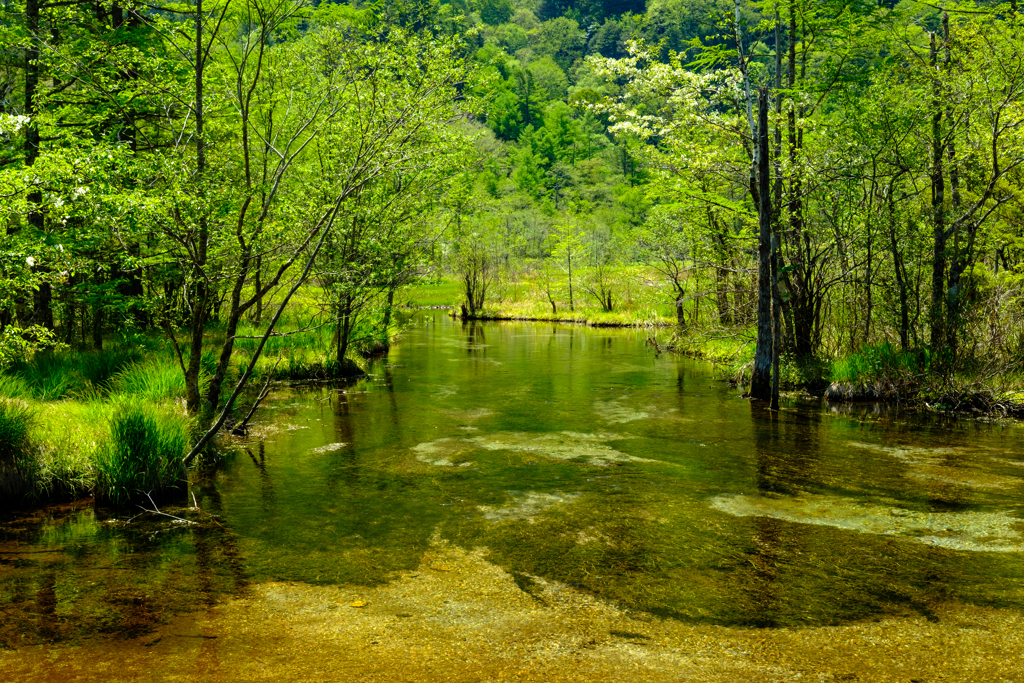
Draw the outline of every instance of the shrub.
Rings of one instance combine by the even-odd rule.
[[[177,487],[181,480],[182,469],[181,460],[190,445],[187,424],[181,419],[158,414],[153,409],[129,404],[118,409],[111,418],[109,438],[97,449],[97,498],[118,505],[124,505],[144,494],[149,493],[159,495]]]
[[[30,409],[23,403],[14,400],[0,399],[0,499],[11,502],[25,497],[32,489],[37,467],[29,436],[34,417]]]

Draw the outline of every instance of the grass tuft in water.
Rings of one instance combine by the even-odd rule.
[[[11,501],[22,498],[31,491],[37,466],[29,436],[34,417],[29,407],[20,401],[2,399],[0,403],[0,495],[4,500]]]
[[[151,408],[131,405],[119,408],[110,419],[110,437],[99,447],[97,455],[97,497],[116,505],[124,505],[144,494],[150,493],[156,496],[175,488],[181,480],[182,471],[181,460],[190,445],[187,423],[180,419],[160,414]]]

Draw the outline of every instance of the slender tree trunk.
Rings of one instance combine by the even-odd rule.
[[[353,301],[351,295],[346,295],[339,311],[339,331],[337,347],[336,361],[340,369],[344,362],[347,352],[354,320],[353,311]]]
[[[782,341],[781,314],[782,304],[779,289],[779,245],[776,232],[772,238],[771,267],[772,311],[773,316],[772,325],[773,336],[772,353],[772,371],[771,410],[779,410],[780,374],[780,361]]]
[[[804,233],[801,164],[800,153],[802,149],[803,136],[797,120],[797,104],[795,100],[790,103],[787,119],[787,139],[791,172],[788,201],[789,225],[787,241],[790,251],[790,263],[793,272],[787,276],[790,318],[793,326],[793,342],[795,354],[801,358],[809,356],[814,352],[813,333],[813,308],[810,271],[803,250],[808,238]],[[798,0],[790,0],[787,72],[788,88],[793,92],[797,85],[796,59]]]
[[[932,130],[932,167],[931,172],[933,239],[932,288],[930,319],[931,345],[934,351],[941,348],[945,345],[944,314],[946,257],[945,197],[943,158],[942,123],[943,115],[942,96],[938,70],[938,51],[934,32],[930,42],[930,63],[933,73]]]
[[[766,89],[762,88],[759,95],[757,142],[759,150],[758,161],[759,199],[758,283],[757,338],[749,397],[759,400],[770,400],[772,393],[771,381],[773,349],[771,267],[771,241],[770,158],[768,138],[768,94]]]
[[[910,328],[909,311],[909,284],[906,279],[906,275],[896,230],[895,200],[893,196],[895,182],[891,180],[887,192],[887,206],[890,247],[893,260],[893,265],[900,305],[900,339],[902,351],[908,351],[910,346],[909,335]]]
[[[104,314],[101,294],[97,294],[94,298],[93,304],[92,325],[92,333],[93,347],[98,351],[103,350],[103,338]]]
[[[952,233],[954,243],[952,257],[947,264],[949,268],[946,290],[946,334],[947,346],[951,357],[956,358],[958,351],[959,334],[961,311],[961,276],[963,272],[959,225],[954,221]],[[951,210],[954,218],[961,216],[961,199],[955,140],[951,135],[947,147],[949,184],[951,193]],[[951,55],[949,22],[947,13],[943,13],[942,23],[944,38],[944,57],[945,69],[948,73],[951,68]],[[952,126],[954,119],[952,107],[947,107],[946,114],[947,120]]]
[[[573,283],[572,268],[572,257],[571,248],[567,250],[568,256],[567,255],[568,268],[568,283],[569,299],[570,311],[574,311]]]
[[[73,288],[78,277],[70,276],[67,286],[60,291],[60,301],[62,305],[63,313],[60,324],[61,330],[61,336],[65,342],[70,345],[74,343],[77,323],[76,316],[76,302],[73,293]],[[0,334],[2,334],[2,329],[0,329]]]
[[[210,380],[205,401],[203,407],[204,413],[212,415],[218,406],[223,384],[226,378],[230,364],[235,338],[243,313],[241,302],[241,295],[248,275],[251,253],[248,249],[244,249],[240,261],[231,293],[229,314],[225,331],[225,339],[217,366]]]
[[[719,221],[712,211],[708,208],[708,219],[711,230],[716,261],[715,268],[715,301],[719,323],[724,326],[732,324],[733,320],[729,299],[729,281],[727,272],[725,267],[728,261],[728,255],[725,240],[725,225]]]
[[[262,255],[258,255],[256,259],[254,275],[256,298],[254,306],[254,323],[257,325],[261,324],[263,312],[263,297],[261,293],[262,289]]]
[[[26,26],[28,33],[28,45],[25,52],[25,113],[31,118],[26,128],[24,147],[24,163],[26,167],[33,167],[39,155],[40,137],[37,116],[36,99],[40,75],[39,54],[40,30],[40,5],[38,0],[27,0],[25,6]],[[33,293],[33,308],[31,322],[53,330],[52,295],[52,288],[50,283],[44,279],[37,286]],[[34,189],[27,194],[29,208],[27,222],[32,231],[39,235],[46,228],[41,206],[43,198],[41,189]],[[33,267],[33,271],[44,276],[50,271],[43,263]]]
[[[198,234],[195,246],[195,266],[193,270],[194,286],[192,297],[189,356],[185,374],[187,411],[194,414],[200,411],[202,400],[200,386],[201,366],[206,317],[209,309],[209,293],[205,278],[209,229],[205,208],[201,202]],[[203,50],[203,17],[202,0],[196,0],[195,15],[195,46],[194,65],[197,184],[201,198],[205,194],[203,185],[206,165],[204,131],[205,116],[203,98],[204,55]]]
[[[782,300],[779,282],[779,271],[782,267],[781,241],[783,237],[781,218],[784,181],[781,163],[782,153],[782,58],[781,14],[776,6],[774,35],[775,41],[775,65],[774,86],[776,122],[774,128],[774,153],[772,165],[774,175],[773,196],[773,222],[772,263],[774,330],[775,338],[773,360],[774,369],[773,400],[777,391],[778,370],[777,363],[778,357],[786,343],[792,341],[792,336],[784,333],[780,319],[783,314],[786,303]],[[791,310],[786,316],[786,320],[792,320]]]
[[[383,335],[382,346],[385,352],[390,349],[390,336],[389,329],[391,322],[392,312],[396,287],[392,281],[389,285],[386,301],[383,320]]]

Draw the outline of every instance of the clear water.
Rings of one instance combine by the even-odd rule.
[[[349,386],[281,388],[268,402],[255,436],[232,443],[227,462],[215,475],[191,486],[205,523],[194,527],[150,515],[132,521],[80,503],[0,519],[0,647],[85,639],[97,634],[131,638],[178,614],[216,603],[265,581],[376,585],[417,566],[433,540],[489,551],[488,559],[508,571],[530,593],[538,577],[576,586],[625,608],[693,623],[770,626],[829,625],[904,614],[931,617],[940,606],[956,603],[1019,609],[1024,603],[1023,427],[864,408],[833,410],[815,401],[789,400],[777,417],[741,399],[709,365],[673,356],[655,356],[637,331],[514,323],[459,324],[439,313],[425,315],[365,380]]]

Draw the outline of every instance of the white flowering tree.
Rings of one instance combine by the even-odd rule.
[[[708,294],[714,297],[720,321],[725,324],[746,320],[748,287],[742,274],[749,262],[745,257],[753,239],[756,210],[749,197],[749,171],[752,155],[745,105],[742,74],[734,69],[699,72],[683,63],[684,55],[672,55],[667,62],[659,61],[656,50],[636,41],[628,43],[628,56],[622,59],[590,58],[590,67],[610,81],[624,83],[618,95],[593,105],[593,110],[611,120],[611,131],[661,179],[649,189],[659,208],[640,230],[640,244],[648,260],[660,271],[670,288],[680,324],[684,319],[684,304],[691,298],[704,296],[694,286],[705,280],[715,283]]]

